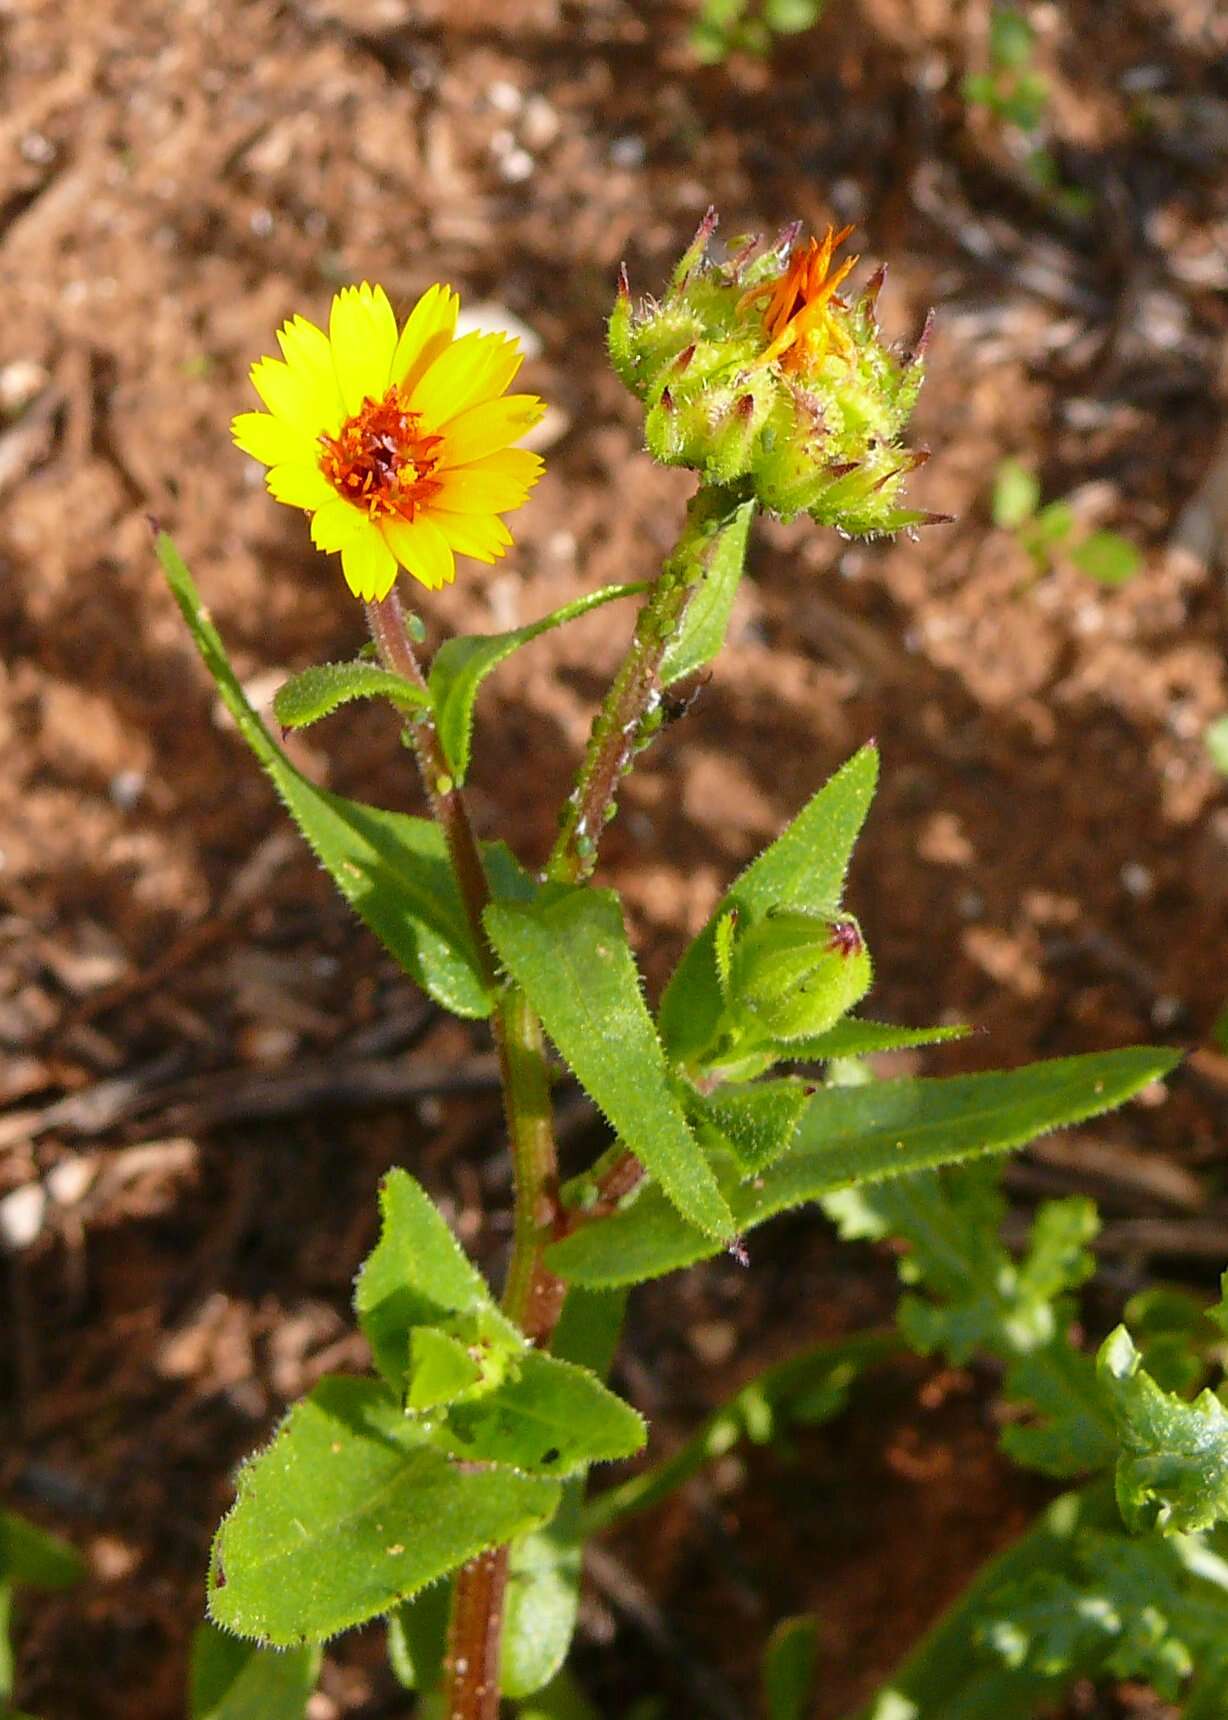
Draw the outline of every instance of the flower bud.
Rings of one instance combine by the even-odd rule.
[[[942,518],[902,507],[903,480],[928,456],[905,448],[900,440],[921,386],[923,343],[907,358],[881,340],[874,309],[884,272],[879,270],[856,300],[847,303],[836,291],[858,259],[854,256],[833,267],[834,255],[851,228],[795,245],[796,228],[766,251],[745,243],[723,264],[712,264],[706,250],[717,220],[711,210],[676,268],[664,299],[633,306],[624,272],[609,324],[609,350],[615,370],[644,406],[648,451],[663,464],[693,467],[709,485],[749,481],[763,506],[787,520],[802,512],[851,536],[888,532]]]
[[[725,979],[728,1007],[737,1039],[747,1046],[757,1037],[789,1042],[822,1034],[859,1002],[869,989],[873,967],[856,919],[844,914],[829,916],[785,909],[772,912],[732,940]]]

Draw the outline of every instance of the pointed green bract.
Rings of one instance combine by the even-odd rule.
[[[401,676],[370,662],[356,660],[348,662],[313,665],[285,682],[274,697],[274,714],[283,729],[296,729],[314,724],[348,702],[364,698],[383,697],[407,714],[430,707],[430,698],[426,691]]]
[[[701,584],[689,599],[681,628],[670,641],[663,656],[658,678],[663,689],[705,667],[721,651],[744,568],[747,539],[756,504],[747,501],[736,511],[730,523],[724,528],[719,545],[705,563]]]
[[[462,1017],[485,1017],[493,1006],[448,859],[443,834],[434,823],[350,801],[316,787],[293,766],[269,734],[246,697],[186,567],[166,534],[158,535],[157,551],[171,588],[204,661],[230,714],[316,855],[344,897],[399,963],[437,1002]],[[525,885],[506,849],[491,849],[486,860],[494,894],[524,895]]]
[[[307,1646],[285,1650],[270,1650],[222,1632],[206,1622],[194,1632],[191,1657],[189,1720],[302,1720],[318,1678],[321,1657],[318,1647]]]
[[[878,1052],[921,1047],[955,1041],[966,1037],[974,1030],[966,1025],[937,1026],[914,1029],[848,1016],[815,1038],[794,1041],[777,1047],[780,1062],[805,1063],[871,1055]]]
[[[464,1469],[424,1442],[424,1432],[381,1383],[370,1380],[326,1376],[292,1411],[269,1447],[240,1470],[237,1502],[217,1533],[209,1576],[209,1612],[215,1623],[237,1634],[284,1647],[320,1640],[382,1614],[470,1558],[550,1519],[560,1499],[559,1484],[505,1469]]]
[[[702,1235],[727,1240],[735,1233],[730,1213],[704,1155],[689,1128],[668,1077],[661,1047],[646,1007],[616,895],[608,891],[554,885],[532,905],[494,904],[486,913],[485,924],[498,957],[540,1015],[547,1033],[623,1142],[659,1184],[669,1201]]]
[[[455,636],[444,642],[434,658],[429,677],[430,692],[435,708],[437,729],[444,752],[457,782],[463,782],[468,773],[475,702],[484,678],[515,651],[550,630],[613,601],[642,593],[647,587],[642,583],[611,586],[588,594],[526,626],[496,635]]]
[[[410,1367],[410,1332],[413,1327],[438,1325],[459,1314],[480,1317],[480,1328],[464,1336],[486,1348],[520,1352],[526,1340],[495,1306],[486,1283],[464,1253],[441,1215],[417,1182],[398,1167],[387,1174],[379,1190],[382,1221],[380,1240],[359,1273],[355,1288],[354,1307],[380,1373],[397,1393],[406,1391]]]
[[[741,927],[749,926],[774,907],[831,912],[838,908],[853,848],[868,811],[878,774],[877,748],[865,746],[821,789],[780,836],[743,872],[682,958],[662,998],[658,1024],[668,1056],[682,1064],[697,1061],[711,1044],[724,1007],[713,950],[717,925],[734,909]]]
[[[864,1087],[828,1089],[816,1094],[800,1121],[792,1150],[752,1181],[741,1182],[731,1161],[722,1168],[720,1178],[740,1234],[788,1209],[844,1188],[1012,1149],[1048,1131],[1110,1110],[1171,1069],[1178,1055],[1165,1048],[1140,1047],[1038,1063],[1012,1072],[884,1082]],[[651,1186],[616,1215],[586,1224],[547,1251],[548,1264],[567,1280],[595,1286],[635,1283],[691,1264],[716,1252],[712,1242],[674,1212]]]
[[[1115,1474],[1118,1503],[1127,1526],[1136,1530],[1153,1528],[1168,1534],[1205,1530],[1228,1518],[1228,1410],[1215,1392],[1205,1388],[1192,1403],[1162,1390],[1142,1366],[1139,1354],[1125,1326],[1118,1326],[1105,1341],[1098,1355],[1098,1375],[1113,1410],[1121,1449]]]

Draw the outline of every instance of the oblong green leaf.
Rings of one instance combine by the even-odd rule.
[[[360,660],[314,665],[291,678],[279,688],[274,698],[274,715],[283,729],[296,729],[313,724],[348,702],[362,698],[384,697],[406,713],[429,707],[430,697],[426,690],[377,664]]]
[[[726,1160],[720,1179],[740,1234],[779,1213],[836,1190],[1019,1147],[1042,1134],[1114,1108],[1174,1067],[1179,1055],[1166,1048],[1138,1047],[1041,1062],[1011,1072],[889,1081],[858,1087],[826,1089],[815,1095],[800,1122],[792,1150],[756,1179],[739,1183],[736,1168]],[[635,1283],[694,1263],[716,1252],[712,1241],[683,1218],[650,1186],[620,1213],[585,1224],[546,1252],[551,1269],[570,1281],[596,1286]]]
[[[723,1003],[714,954],[716,927],[733,909],[745,925],[775,906],[831,912],[838,907],[853,847],[869,808],[877,778],[878,748],[867,744],[829,780],[786,829],[738,878],[684,954],[662,997],[658,1020],[662,1039],[669,1057],[683,1063],[698,1057],[711,1042],[722,1013]]]
[[[565,1487],[564,1500],[551,1523],[514,1543],[510,1555],[501,1652],[500,1686],[504,1696],[526,1698],[545,1687],[563,1666],[574,1632],[578,1608],[582,1552],[578,1531],[581,1484],[574,1482]]]
[[[326,1376],[292,1411],[271,1445],[239,1471],[237,1501],[215,1537],[208,1592],[210,1618],[238,1635],[285,1647],[323,1639],[380,1615],[472,1557],[548,1521],[560,1501],[559,1483],[501,1469],[462,1468],[423,1441],[424,1432],[376,1380]]]
[[[909,1028],[847,1016],[824,1033],[811,1039],[794,1041],[780,1046],[780,1061],[806,1063],[869,1055],[877,1052],[920,1047],[957,1041],[970,1035],[974,1029],[963,1024],[920,1028]]]
[[[667,645],[659,672],[660,684],[664,689],[707,665],[722,649],[736,594],[743,574],[748,533],[756,505],[753,500],[741,505],[721,532],[719,542],[705,559],[700,586],[689,598],[680,630]]]
[[[302,1720],[318,1678],[321,1655],[317,1646],[304,1646],[288,1650],[270,1650],[227,1634],[207,1622],[198,1626],[192,1639],[189,1709],[190,1720]]]
[[[0,1510],[0,1582],[49,1589],[57,1589],[71,1586],[82,1579],[86,1568],[82,1557],[69,1543],[43,1530],[23,1517]]]
[[[772,1632],[764,1657],[763,1678],[765,1706],[768,1720],[805,1720],[811,1711],[818,1663],[818,1625],[813,1617],[803,1615],[781,1621]]]
[[[610,586],[588,594],[523,627],[495,635],[456,636],[444,642],[434,658],[429,677],[430,694],[435,706],[437,731],[447,759],[457,781],[463,781],[469,768],[474,709],[477,696],[484,678],[516,650],[550,630],[610,602],[645,591],[645,583]]]
[[[548,1034],[620,1138],[659,1183],[669,1201],[702,1233],[727,1241],[734,1233],[730,1213],[669,1081],[662,1050],[644,1001],[616,895],[607,891],[553,885],[533,905],[493,904],[484,920],[497,955],[538,1012]]]
[[[171,539],[164,533],[157,538],[157,552],[181,612],[226,707],[312,849],[344,897],[404,969],[440,1004],[462,1017],[477,1018],[490,1014],[494,1002],[485,984],[472,934],[454,881],[441,831],[434,823],[350,801],[316,787],[291,764],[257,716],[232,669],[221,640]]]

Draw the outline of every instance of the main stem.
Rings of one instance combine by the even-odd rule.
[[[548,1070],[541,1026],[522,991],[502,984],[492,1024],[500,1061],[505,1113],[513,1160],[515,1201],[512,1251],[503,1301],[504,1309],[534,1343],[547,1344],[561,1309],[563,1286],[544,1266],[543,1248],[557,1210],[557,1179]],[[448,1720],[498,1720],[502,1628],[510,1551],[506,1546],[488,1551],[461,1567],[455,1580],[445,1663],[444,1694]],[[434,815],[443,832],[484,977],[492,987],[498,985],[497,966],[481,919],[491,893],[463,796],[452,775],[433,720],[428,713],[411,722],[410,732],[418,767]],[[424,690],[426,682],[412,645],[396,592],[366,606],[370,629],[383,666]]]

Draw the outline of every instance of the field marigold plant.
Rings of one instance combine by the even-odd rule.
[[[399,565],[430,590],[454,580],[456,553],[489,563],[501,557],[513,540],[500,516],[522,505],[541,472],[541,458],[513,445],[542,415],[544,404],[532,394],[506,394],[523,361],[518,342],[499,333],[455,335],[459,298],[447,285],[434,285],[421,296],[400,331],[384,288],[365,284],[340,290],[332,301],[327,333],[301,315],[291,318],[277,334],[283,358],[262,358],[252,367],[251,380],[268,410],[237,415],[231,429],[238,445],[270,468],[265,482],[275,499],[310,513],[312,540],[320,550],[339,553],[350,590],[364,599],[382,599],[391,590]]]
[[[1074,1343],[1070,1294],[1090,1271],[1088,1203],[1042,1208],[1022,1261],[996,1242],[992,1160],[1040,1135],[1118,1106],[1173,1066],[1169,1049],[1138,1048],[1053,1060],[1010,1072],[876,1081],[868,1055],[960,1038],[963,1026],[900,1027],[857,1014],[874,976],[865,933],[843,902],[848,865],[878,780],[877,748],[861,746],[725,891],[658,997],[649,999],[615,891],[590,881],[622,781],[701,673],[721,652],[758,507],[865,535],[932,519],[902,502],[903,479],[920,461],[902,442],[922,370],[881,340],[873,312],[882,272],[846,299],[853,259],[835,260],[848,231],[710,258],[710,216],[657,303],[619,293],[608,328],[613,363],[642,403],[649,453],[699,475],[675,544],[655,579],[593,591],[511,632],[445,639],[421,662],[427,629],[393,591],[398,566],[429,590],[453,579],[455,554],[493,562],[511,542],[501,516],[524,502],[542,463],[513,444],[543,411],[535,395],[508,395],[521,355],[503,334],[456,334],[456,295],[430,287],[400,329],[384,290],[363,284],[335,295],[327,332],[295,316],[251,375],[266,408],[233,421],[237,444],[268,466],[271,494],[310,513],[312,535],[363,601],[372,644],[292,677],[273,702],[284,729],[315,723],[357,697],[385,700],[417,762],[426,816],[365,805],[319,789],[286,755],[246,697],[188,571],[164,534],[158,551],[189,628],[236,724],[338,889],[390,955],[441,1009],[490,1024],[499,1057],[513,1196],[508,1257],[496,1294],[410,1168],[391,1168],[380,1187],[381,1235],[355,1282],[354,1307],[375,1371],[320,1379],[244,1469],[214,1547],[193,1688],[228,1692],[226,1712],[267,1712],[267,1690],[292,1691],[277,1716],[299,1720],[329,1636],[384,1619],[392,1667],[424,1720],[495,1720],[505,1699],[536,1720],[595,1720],[568,1667],[585,1538],[660,1499],[713,1455],[837,1413],[857,1376],[910,1341],[963,1362],[979,1347],[1006,1364],[1013,1454],[1076,1482],[884,1688],[860,1717],[1037,1712],[1060,1678],[1112,1667],[1181,1682],[1228,1572],[1196,1538],[1228,1515],[1228,1415],[1211,1392],[1187,1403],[1169,1387],[1202,1379],[1208,1345],[1148,1346],[1117,1334],[1095,1365]],[[631,1458],[646,1442],[645,1421],[608,1383],[631,1288],[722,1254],[754,1269],[753,1233],[777,1215],[822,1200],[848,1236],[905,1235],[913,1245],[900,1327],[810,1346],[746,1385],[679,1453],[585,1497],[595,1466]],[[634,597],[640,605],[622,660],[597,712],[550,853],[530,865],[472,827],[466,789],[485,680],[514,652],[585,612]],[[770,1635],[763,1672],[771,1720],[798,1720],[813,1707],[814,1624],[794,1619]],[[561,1182],[553,1112],[559,1061],[604,1121],[607,1139],[589,1166]],[[1179,1530],[1181,1542],[1131,1566],[1105,1477],[1113,1469],[1128,1525]],[[1133,1629],[1145,1593],[1150,1635]]]

